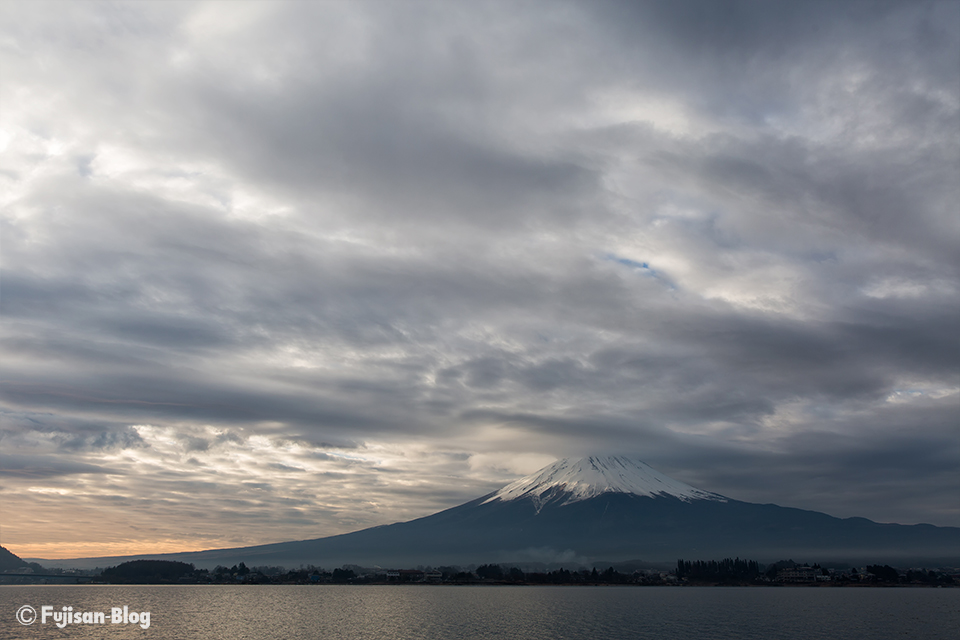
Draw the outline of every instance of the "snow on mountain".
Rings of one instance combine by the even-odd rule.
[[[565,505],[595,497],[608,492],[624,493],[648,497],[660,497],[671,496],[689,502],[695,500],[706,500],[727,501],[723,496],[698,489],[660,473],[643,462],[619,456],[593,456],[579,459],[570,458],[559,460],[536,473],[505,486],[482,503],[530,498],[538,502],[559,499]]]

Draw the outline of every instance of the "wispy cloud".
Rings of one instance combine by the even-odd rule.
[[[479,495],[556,457],[602,450],[629,451],[688,482],[734,497],[895,521],[960,525],[956,504],[960,452],[952,443],[958,415],[958,169],[960,165],[960,12],[951,2],[745,3],[478,3],[454,8],[430,2],[382,3],[4,3],[2,11],[0,156],[2,499],[24,517],[4,526],[4,541],[22,556],[206,547],[309,538],[425,514]],[[50,527],[69,508],[74,525]]]

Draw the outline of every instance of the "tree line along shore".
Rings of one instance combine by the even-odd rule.
[[[680,559],[673,568],[618,569],[611,565],[606,568],[547,569],[495,564],[388,569],[347,565],[330,570],[309,565],[294,569],[275,566],[248,567],[242,562],[230,567],[218,566],[212,570],[199,568],[183,562],[155,560],[135,560],[112,567],[85,571],[44,569],[38,565],[0,573],[4,583],[60,583],[72,581],[108,584],[448,584],[458,585],[481,584],[510,585],[659,585],[770,586],[793,585],[826,586],[883,586],[960,587],[960,568],[895,568],[888,565],[873,564],[862,566],[805,564],[787,560],[765,565],[752,560],[726,558],[722,560],[694,561]]]

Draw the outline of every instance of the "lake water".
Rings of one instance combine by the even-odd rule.
[[[960,638],[960,589],[857,588],[564,587],[534,586],[105,586],[0,586],[0,640],[27,640],[48,638],[186,640],[284,640],[307,639],[344,640],[573,639],[800,639],[869,638],[873,640],[913,638],[928,640]],[[74,624],[58,629],[51,620],[26,626],[17,623],[17,611],[25,604],[40,612],[44,604],[58,611],[69,605],[75,611],[104,612],[106,624]],[[132,623],[110,623],[111,609],[126,606],[130,612],[150,611],[149,628]]]

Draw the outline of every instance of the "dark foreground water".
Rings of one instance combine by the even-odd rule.
[[[363,586],[0,586],[0,639],[32,640],[45,638],[187,640],[399,639],[455,640],[471,638],[536,639],[754,639],[915,638],[928,640],[960,638],[960,589],[616,587]],[[71,624],[59,629],[51,619],[25,626],[17,622],[17,611],[27,604],[40,614],[45,604],[57,612],[70,605],[77,612],[104,612],[105,624]],[[111,623],[111,609],[127,606],[127,623]],[[149,611],[149,628],[130,622],[130,613]]]

